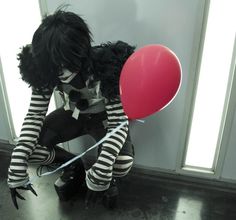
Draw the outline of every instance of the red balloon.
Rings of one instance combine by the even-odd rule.
[[[120,92],[121,100],[125,112],[130,119],[137,119],[146,117],[165,108],[174,98],[178,91],[181,83],[181,65],[176,55],[168,48],[162,45],[147,45],[134,52],[126,61],[122,69],[120,77]]]

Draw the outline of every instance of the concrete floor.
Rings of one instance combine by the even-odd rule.
[[[65,202],[59,201],[54,189],[53,184],[58,175],[54,175],[35,179],[34,188],[38,194],[38,198],[29,192],[24,192],[23,195],[27,201],[19,201],[19,210],[15,209],[12,204],[8,188],[6,183],[7,169],[9,164],[10,156],[5,152],[0,150],[0,220],[86,220],[137,220],[141,219],[152,220],[236,220],[236,194],[202,187],[201,185],[192,185],[184,184],[178,181],[171,181],[163,179],[159,179],[145,175],[139,176],[131,173],[128,177],[123,180],[120,186],[120,195],[118,203],[118,207],[114,210],[108,210],[99,204],[93,208],[85,209],[84,202],[84,196],[79,194],[75,195],[71,201]],[[30,171],[34,177],[35,169],[31,167]]]

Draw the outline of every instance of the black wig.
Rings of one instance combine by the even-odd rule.
[[[59,83],[59,76],[62,72],[63,69],[67,69],[72,72],[84,72],[88,67],[91,48],[91,34],[87,25],[83,19],[73,12],[67,12],[62,10],[58,10],[53,14],[45,17],[40,25],[33,35],[32,44],[23,48],[20,54],[17,55],[20,62],[19,66],[22,77],[23,80],[33,87],[40,90],[44,88],[52,89]]]
[[[115,42],[110,42],[102,44],[93,48],[93,52],[92,54],[94,78],[101,81],[101,91],[104,96],[109,99],[116,98],[119,94],[119,80],[121,71],[124,64],[129,57],[135,50],[135,46],[132,46],[125,42],[121,41]]]

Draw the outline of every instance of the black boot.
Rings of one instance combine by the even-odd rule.
[[[78,158],[78,160],[74,162],[63,170],[62,174],[56,181],[54,185],[56,191],[60,200],[65,201],[69,200],[72,196],[79,192],[83,192],[86,189],[85,184],[85,171],[82,160]]]
[[[103,204],[106,208],[111,209],[113,209],[117,207],[118,198],[119,192],[116,181],[116,179],[112,179],[109,189],[104,192],[103,199]]]

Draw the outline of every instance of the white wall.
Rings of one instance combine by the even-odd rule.
[[[226,134],[225,140],[226,152],[223,162],[223,166],[221,176],[224,180],[234,180],[235,183],[236,178],[236,174],[235,170],[236,166],[236,158],[235,160],[236,152],[236,101],[236,36],[235,34],[234,50],[232,58],[231,69],[232,72],[234,73],[233,78],[231,94],[229,106],[228,117],[226,119],[229,132],[225,132]],[[227,127],[224,129],[227,130]],[[224,141],[224,136],[223,139]]]
[[[4,101],[4,97],[3,86],[4,85],[3,80],[2,68],[1,59],[0,60],[0,141],[9,141],[11,137],[11,134],[9,124],[7,118],[7,113],[6,106]]]
[[[126,41],[139,47],[152,43],[164,44],[174,51],[181,61],[183,72],[183,80],[181,89],[177,97],[165,110],[150,117],[146,118],[145,123],[133,122],[131,125],[131,132],[136,151],[135,162],[136,166],[173,171],[176,169],[176,161],[180,150],[183,146],[185,139],[185,127],[188,116],[189,99],[190,99],[189,89],[193,83],[195,71],[194,66],[196,62],[202,24],[204,6],[205,0],[118,0],[72,0],[68,1],[58,0],[41,0],[44,4],[43,9],[52,12],[60,5],[65,2],[72,5],[67,9],[79,14],[88,22],[94,37],[94,44],[98,44],[102,42],[120,40]],[[236,173],[234,172],[236,165],[235,154],[236,156],[236,140],[235,136],[236,128],[236,117],[234,116],[231,133],[228,143],[227,150],[222,173],[219,175],[224,178],[236,180]],[[0,90],[0,139],[8,140],[10,136],[9,126],[7,125],[6,112],[3,102],[3,97],[2,90]],[[70,149],[75,152],[78,145],[78,140],[75,140],[70,143]],[[87,136],[82,144],[90,142]]]
[[[230,133],[230,136],[228,144],[228,148],[224,162],[223,170],[222,173],[222,177],[226,179],[229,179],[236,180],[236,171],[235,173],[236,165],[236,158],[235,160],[236,154],[236,135],[235,137],[236,131],[236,113],[235,111],[234,115],[232,127],[232,129]]]
[[[10,130],[8,126],[8,123],[6,118],[6,114],[5,114],[6,112],[4,108],[3,107],[3,102],[4,104],[2,93],[2,91],[0,91],[0,103],[2,103],[0,109],[0,141],[4,141],[4,142],[9,140],[10,136]],[[3,109],[4,111],[1,110]]]
[[[181,141],[181,130],[185,117],[184,112],[187,93],[188,82],[194,72],[191,69],[192,59],[199,42],[200,35],[200,31],[202,24],[202,17],[205,1],[187,0],[150,0],[146,1],[140,0],[101,0],[97,1],[93,0],[82,0],[60,1],[49,0],[47,3],[48,12],[52,12],[61,4],[65,2],[71,5],[68,9],[73,11],[79,14],[86,20],[90,27],[94,37],[94,44],[98,44],[102,42],[122,40],[139,47],[148,44],[154,43],[163,44],[167,46],[175,52],[179,58],[183,69],[183,83],[179,93],[174,102],[163,111],[152,116],[146,119],[144,125],[136,122],[132,125],[131,132],[136,151],[135,164],[147,167],[161,168],[175,171],[177,155]]]

